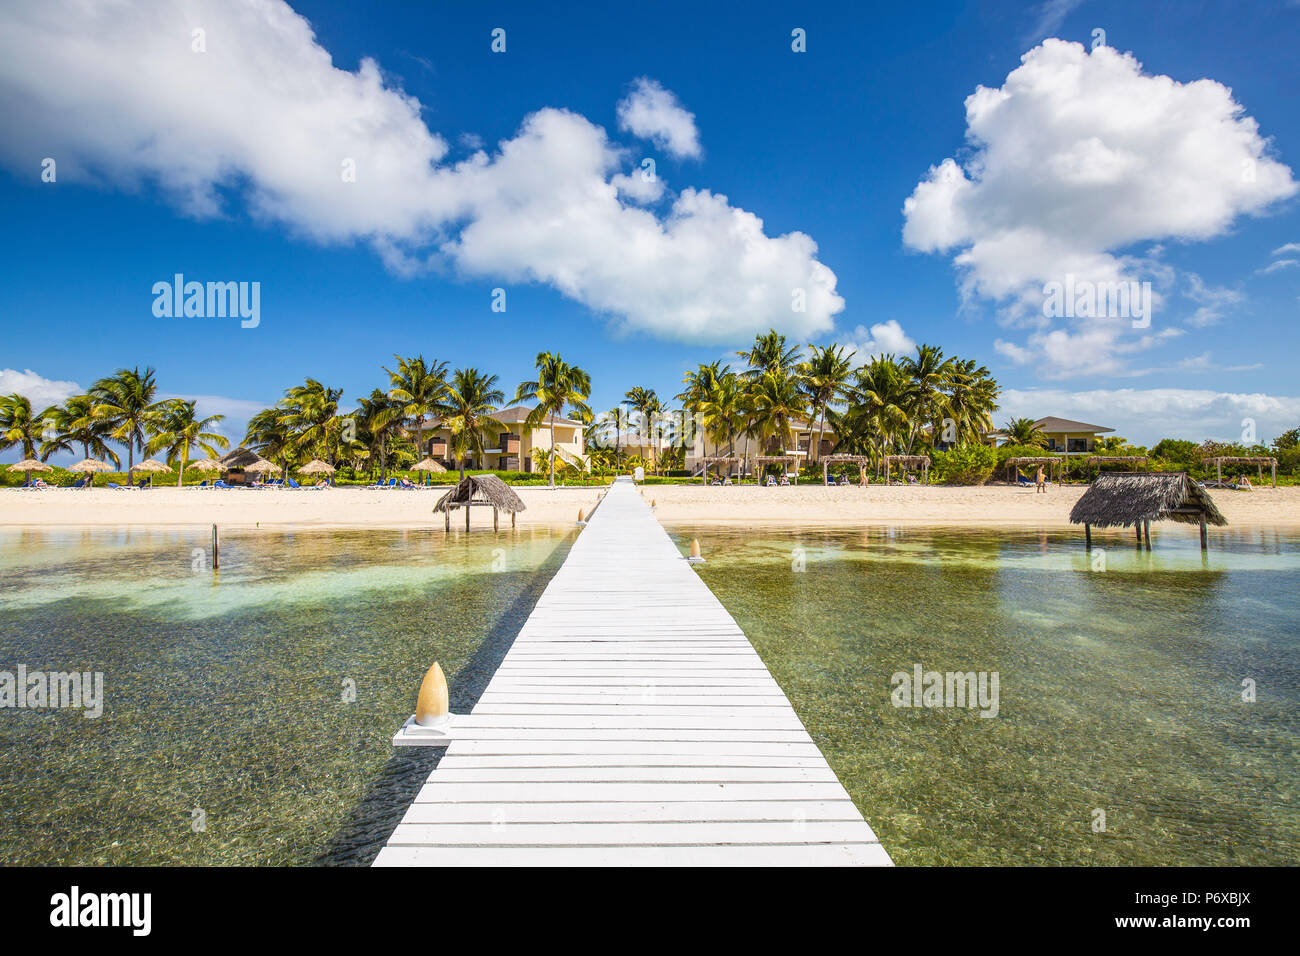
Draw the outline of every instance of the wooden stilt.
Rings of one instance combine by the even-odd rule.
[[[449,533],[450,527],[450,509],[449,507],[444,510],[444,530]]]
[[[219,569],[219,538],[217,525],[213,524],[211,528],[211,542],[212,564],[214,570]]]
[[[1091,525],[1085,522],[1085,546],[1087,550],[1091,550],[1092,544]]]
[[[499,509],[494,506],[493,511],[493,522],[494,532],[499,531]]]
[[[1146,519],[1143,523],[1143,530],[1146,547],[1149,551],[1151,547],[1150,530],[1150,521]]]
[[[465,506],[465,529],[468,533],[470,529],[470,520],[471,510],[469,502],[466,502]]]
[[[1200,521],[1200,544],[1203,551],[1208,549],[1207,522],[1203,516]]]
[[[1139,548],[1142,546],[1142,525],[1140,521],[1134,525],[1137,544]]]
[[[516,513],[512,511],[511,516],[511,526],[513,530],[516,526]]]

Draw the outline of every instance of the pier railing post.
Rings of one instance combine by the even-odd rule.
[[[219,544],[218,527],[214,522],[211,527],[211,542],[212,564],[214,570],[219,569]]]

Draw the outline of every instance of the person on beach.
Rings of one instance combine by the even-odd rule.
[[[1035,477],[1036,487],[1036,493],[1046,493],[1045,473],[1041,465],[1037,469]]]

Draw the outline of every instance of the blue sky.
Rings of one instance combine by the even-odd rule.
[[[866,353],[926,341],[985,363],[1007,390],[1000,416],[1060,414],[1114,426],[1133,439],[1235,437],[1247,417],[1265,439],[1300,423],[1294,368],[1300,330],[1300,214],[1293,171],[1300,160],[1300,115],[1295,108],[1300,7],[1293,3],[1121,3],[745,4],[743,13],[695,3],[567,5],[260,2],[148,4],[101,21],[63,15],[60,2],[0,10],[0,201],[4,209],[0,389],[52,400],[122,366],[155,365],[164,393],[198,397],[240,434],[247,416],[308,375],[344,389],[348,400],[382,386],[394,353],[423,355],[496,373],[510,392],[541,349],[554,350],[593,373],[595,408],[611,408],[633,384],[674,395],[687,368],[729,353],[772,324],[796,341],[841,342]],[[1084,281],[1151,281],[1158,302],[1148,330],[1120,322],[1043,321],[1042,283],[1070,274]],[[178,273],[190,280],[260,282],[261,322],[154,316],[152,286]],[[965,101],[981,85],[996,92],[972,115]],[[344,184],[335,171],[354,152],[358,182]],[[637,175],[645,157],[656,162],[653,188]],[[41,182],[44,158],[56,159],[57,181]],[[506,289],[506,312],[492,312],[492,289]],[[809,294],[806,311],[792,310],[792,288]],[[806,31],[806,53],[791,50],[793,29]],[[496,27],[506,30],[505,53],[490,50]]]

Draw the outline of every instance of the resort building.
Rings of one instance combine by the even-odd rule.
[[[548,453],[552,445],[549,419],[533,429],[525,427],[525,421],[532,410],[528,406],[519,405],[497,411],[491,416],[503,426],[491,447],[485,448],[482,455],[471,454],[468,468],[531,472],[544,470],[540,459],[533,459],[536,452]],[[560,458],[585,470],[590,466],[585,449],[585,425],[578,421],[557,415],[554,420],[555,444]],[[422,456],[426,455],[442,461],[450,468],[457,466],[448,429],[435,418],[414,431]]]
[[[1035,426],[1042,431],[1046,439],[1045,449],[1050,452],[1072,455],[1082,455],[1094,453],[1097,436],[1106,433],[1112,433],[1114,429],[1097,425],[1055,417],[1045,417],[1036,421]]]
[[[1034,425],[1045,437],[1044,449],[1049,452],[1067,455],[1085,455],[1094,453],[1096,440],[1099,435],[1114,432],[1112,428],[1057,417],[1049,416],[1035,420]],[[1003,428],[986,432],[985,441],[989,444],[999,444],[1008,440],[1008,434]]]
[[[776,436],[763,443],[754,435],[737,435],[734,441],[734,453],[737,458],[782,454],[793,456],[799,460],[800,466],[819,457],[815,450],[818,437],[818,423],[799,420],[791,421],[791,438],[784,440]],[[686,458],[686,469],[692,473],[699,473],[705,457],[720,457],[727,454],[728,442],[717,442],[697,431],[692,444],[688,448]],[[828,422],[821,433],[820,455],[832,454],[837,443],[837,436]]]

